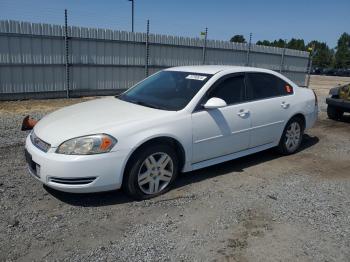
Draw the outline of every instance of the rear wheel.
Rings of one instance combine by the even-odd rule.
[[[295,153],[299,148],[301,144],[303,135],[304,133],[304,124],[302,120],[298,117],[293,117],[287,124],[283,132],[278,148],[281,153],[286,155]]]
[[[327,110],[327,114],[330,119],[334,120],[338,120],[343,116],[344,112],[340,110],[333,106],[328,105]]]
[[[178,159],[176,153],[173,148],[167,145],[152,145],[142,150],[139,150],[132,158],[130,163],[123,183],[126,193],[138,200],[148,199],[164,193],[168,191],[176,178],[178,171]]]

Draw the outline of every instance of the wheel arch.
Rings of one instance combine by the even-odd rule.
[[[122,171],[123,175],[122,184],[124,181],[125,174],[129,169],[134,156],[145,147],[155,144],[165,144],[173,146],[178,157],[179,163],[179,171],[180,169],[181,171],[185,164],[186,160],[186,152],[184,146],[179,141],[179,140],[173,137],[167,135],[163,135],[159,136],[153,137],[139,143],[131,152],[128,157],[124,167]]]
[[[287,126],[287,125],[291,119],[296,118],[302,119],[301,120],[303,124],[303,130],[305,130],[306,126],[306,118],[304,114],[300,112],[298,112],[294,114],[288,119],[289,120],[285,122],[282,132],[280,136],[280,139],[282,139],[283,133],[285,129]]]
[[[306,125],[306,118],[304,114],[299,112],[299,113],[294,114],[291,118],[290,116],[290,118],[286,124],[292,119],[294,118],[298,118],[302,121],[303,125],[303,129],[305,129]]]

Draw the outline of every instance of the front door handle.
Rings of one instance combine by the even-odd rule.
[[[247,116],[247,114],[248,116],[250,112],[248,111],[250,110],[246,110],[242,109],[236,114],[241,117],[242,117],[242,118]]]
[[[282,102],[281,105],[281,107],[285,109],[289,108],[290,104],[285,102]]]

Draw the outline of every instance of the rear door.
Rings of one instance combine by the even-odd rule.
[[[250,146],[251,148],[279,141],[285,125],[289,117],[292,104],[292,100],[291,95],[293,94],[293,90],[291,86],[283,80],[274,75],[266,73],[254,73],[246,73],[247,98],[250,102],[249,105],[249,109],[251,112],[251,117],[252,125]]]
[[[246,110],[245,97],[245,83],[244,74],[236,74],[223,77],[217,81],[202,99],[201,104],[204,104],[209,98],[216,97],[223,99],[227,104],[227,106],[219,109],[205,109],[199,105],[192,115],[193,139],[193,163],[195,163],[229,154],[249,148],[251,122],[250,113]]]

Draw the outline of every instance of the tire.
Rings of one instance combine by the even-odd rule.
[[[345,113],[335,107],[333,106],[328,105],[327,110],[327,114],[329,119],[335,120],[339,120],[343,115]]]
[[[295,153],[299,149],[302,142],[305,127],[304,126],[304,122],[301,118],[297,117],[293,117],[293,118],[289,120],[282,134],[278,148],[279,152],[283,154],[284,155],[289,155]]]
[[[141,200],[153,198],[166,192],[170,189],[178,174],[178,158],[175,151],[171,146],[164,144],[157,145],[151,145],[136,151],[129,161],[124,178],[123,185],[124,190],[128,195],[137,200]],[[163,160],[167,161],[162,162]]]

